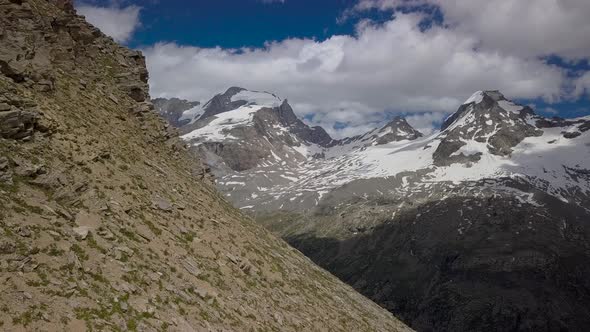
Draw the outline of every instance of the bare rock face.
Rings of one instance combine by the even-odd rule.
[[[48,129],[39,124],[41,116],[36,104],[30,99],[19,97],[7,91],[3,96],[0,96],[0,137],[8,139],[26,139],[31,138],[35,131],[39,131],[46,132]]]
[[[34,128],[37,121],[37,114],[32,112],[24,111],[17,109],[0,113],[0,137],[6,138],[19,139],[30,137],[33,133]]]

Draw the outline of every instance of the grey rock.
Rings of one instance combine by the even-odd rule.
[[[167,200],[159,197],[153,200],[153,202],[154,206],[158,209],[167,212],[171,212],[174,210],[173,205]]]
[[[78,240],[85,240],[87,237],[90,231],[90,228],[86,226],[80,226],[72,229],[75,235]]]
[[[0,157],[0,172],[5,171],[7,171],[9,166],[9,162],[8,158],[4,157]]]
[[[10,111],[12,107],[10,107],[12,106],[6,103],[0,103],[0,112]]]
[[[0,137],[14,139],[21,139],[31,135],[34,131],[35,126],[38,120],[38,114],[33,112],[20,110],[13,110],[4,112],[0,112]]]
[[[3,239],[1,240],[0,241],[0,254],[5,255],[14,254],[16,251],[16,244],[12,241],[7,239]]]
[[[16,233],[22,237],[31,237],[32,233],[28,226],[21,226],[17,228]]]

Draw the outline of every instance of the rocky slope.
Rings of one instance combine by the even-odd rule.
[[[424,137],[401,119],[363,135],[322,144],[299,138],[289,127],[274,123],[273,139],[251,117],[233,124],[231,133],[249,130],[255,131],[260,141],[266,140],[283,149],[282,155],[270,148],[247,167],[233,167],[231,158],[211,149],[202,149],[204,126],[183,136],[196,151],[204,152],[217,177],[216,184],[236,206],[255,215],[258,221],[282,236],[314,260],[418,329],[428,331],[517,330],[579,331],[590,325],[590,278],[590,224],[590,117],[574,119],[546,118],[537,115],[528,107],[514,104],[497,91],[478,91],[444,122],[440,132]],[[235,139],[221,131],[206,139],[208,145],[224,145]],[[249,136],[237,136],[234,158],[240,159],[240,148],[249,144]],[[276,104],[265,106],[277,113]]]
[[[191,157],[175,134],[153,110],[147,90],[148,75],[142,54],[121,47],[77,16],[69,0],[0,0],[0,331],[81,331],[85,330],[204,331],[400,331],[409,330],[389,313],[311,263],[308,259],[232,208],[206,181],[202,166]]]

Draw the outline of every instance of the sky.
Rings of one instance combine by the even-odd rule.
[[[232,86],[272,92],[289,101],[296,113],[311,125],[320,125],[336,138],[360,134],[383,124],[396,115],[404,115],[414,127],[426,134],[437,130],[441,121],[477,90],[499,90],[508,98],[532,107],[541,115],[571,118],[590,115],[590,0],[289,0],[80,0],[75,3],[79,14],[119,42],[144,52],[150,73],[151,97],[176,97],[203,102]]]

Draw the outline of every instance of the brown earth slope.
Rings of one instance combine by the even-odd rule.
[[[147,90],[147,73],[142,55],[119,46],[75,14],[69,0],[0,0],[0,330],[55,331],[71,330],[206,331],[402,331],[408,329],[390,314],[312,263],[304,256],[247,219],[223,200],[207,182],[206,172],[195,164],[175,135],[153,111]]]

